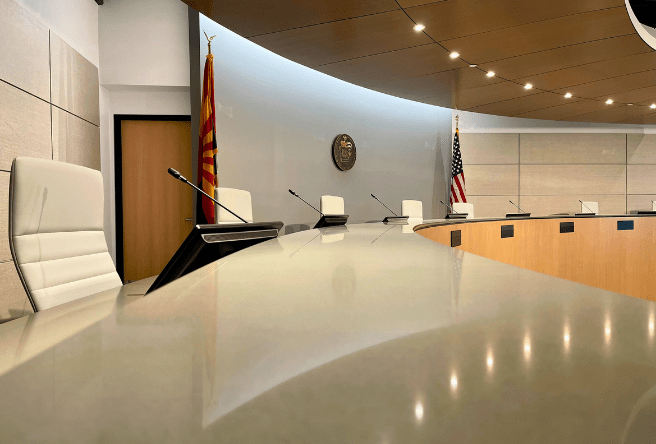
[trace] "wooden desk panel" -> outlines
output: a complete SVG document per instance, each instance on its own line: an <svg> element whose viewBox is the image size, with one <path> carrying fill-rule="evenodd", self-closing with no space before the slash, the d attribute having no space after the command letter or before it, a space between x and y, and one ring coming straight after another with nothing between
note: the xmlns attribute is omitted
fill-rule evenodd
<svg viewBox="0 0 656 444"><path fill-rule="evenodd" d="M461 229L462 243L458 248L468 252L509 264L591 286L645 299L656 300L656 217L610 217L506 220L458 223L420 228L416 232L427 238L446 245L450 245L450 232ZM514 225L514 238L501 238L501 225ZM574 222L574 233L560 233L560 222ZM617 230L617 222L634 220L634 230Z"/></svg>

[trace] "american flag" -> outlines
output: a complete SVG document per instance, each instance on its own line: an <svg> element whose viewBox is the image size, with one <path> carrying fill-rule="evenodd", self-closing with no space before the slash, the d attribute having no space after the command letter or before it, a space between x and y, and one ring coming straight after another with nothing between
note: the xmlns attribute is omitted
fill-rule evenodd
<svg viewBox="0 0 656 444"><path fill-rule="evenodd" d="M460 149L459 138L459 131L456 129L453 146L452 171L452 175L450 199L450 204L459 203L466 203L467 201L466 197L465 180Z"/></svg>

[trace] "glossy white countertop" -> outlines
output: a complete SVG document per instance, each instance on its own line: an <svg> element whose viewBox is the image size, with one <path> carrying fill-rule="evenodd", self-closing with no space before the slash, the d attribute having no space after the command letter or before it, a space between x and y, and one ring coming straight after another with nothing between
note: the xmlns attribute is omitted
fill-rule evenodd
<svg viewBox="0 0 656 444"><path fill-rule="evenodd" d="M656 419L656 348L654 337L655 304L525 270L456 250L423 238L407 226L376 223L299 232L264 243L219 260L143 298L130 285L0 325L0 442L149 442L292 443L555 442L648 442Z"/></svg>

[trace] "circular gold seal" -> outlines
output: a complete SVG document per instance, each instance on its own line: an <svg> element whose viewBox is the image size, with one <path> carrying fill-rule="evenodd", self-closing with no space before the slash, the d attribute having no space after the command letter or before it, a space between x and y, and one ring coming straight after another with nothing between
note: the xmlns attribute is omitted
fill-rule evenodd
<svg viewBox="0 0 656 444"><path fill-rule="evenodd" d="M356 161L356 147L352 138L346 134L339 134L334 140L332 147L332 155L334 163L340 170L345 171L350 170L354 165Z"/></svg>

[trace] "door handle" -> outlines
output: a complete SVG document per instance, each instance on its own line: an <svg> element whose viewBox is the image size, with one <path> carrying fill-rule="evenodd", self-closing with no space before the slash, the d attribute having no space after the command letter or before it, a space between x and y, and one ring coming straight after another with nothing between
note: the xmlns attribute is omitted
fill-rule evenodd
<svg viewBox="0 0 656 444"><path fill-rule="evenodd" d="M193 218L186 218L185 221L193 222Z"/></svg>

